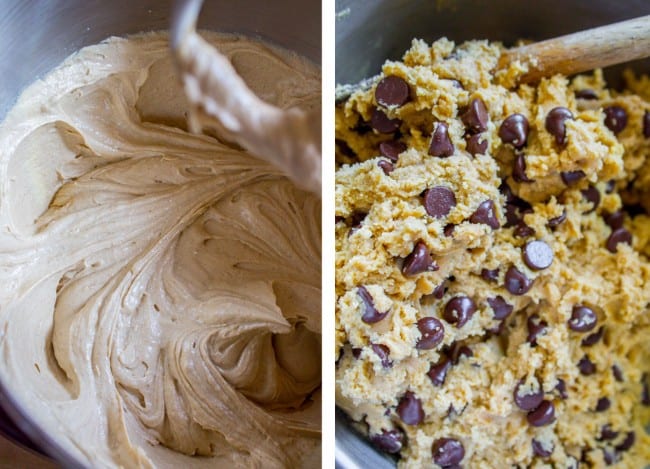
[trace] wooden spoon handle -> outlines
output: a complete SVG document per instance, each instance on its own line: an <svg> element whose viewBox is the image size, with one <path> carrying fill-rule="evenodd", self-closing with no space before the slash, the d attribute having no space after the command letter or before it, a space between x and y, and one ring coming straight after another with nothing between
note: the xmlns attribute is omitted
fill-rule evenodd
<svg viewBox="0 0 650 469"><path fill-rule="evenodd" d="M559 73L569 75L625 62L650 56L650 15L638 18L563 36L507 50L501 56L497 66L498 69L503 69L516 60L529 65L529 71L520 77L519 82L528 83Z"/></svg>

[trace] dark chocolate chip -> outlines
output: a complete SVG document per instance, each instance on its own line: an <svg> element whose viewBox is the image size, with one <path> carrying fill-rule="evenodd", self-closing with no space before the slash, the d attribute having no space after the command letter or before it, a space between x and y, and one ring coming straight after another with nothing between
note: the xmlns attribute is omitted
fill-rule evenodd
<svg viewBox="0 0 650 469"><path fill-rule="evenodd" d="M600 202L600 193L595 186L590 186L586 189L581 191L584 199L592 203L593 207L584 214L593 212L598 206Z"/></svg>
<svg viewBox="0 0 650 469"><path fill-rule="evenodd" d="M554 136L557 144L560 145L564 145L566 141L566 130L565 121L569 119L573 119L573 115L570 110L565 107L555 107L548 112L545 122L545 127L548 132Z"/></svg>
<svg viewBox="0 0 650 469"><path fill-rule="evenodd" d="M568 171L559 173L564 184L568 186L573 186L586 176L585 172L581 170L577 170L573 171Z"/></svg>
<svg viewBox="0 0 650 469"><path fill-rule="evenodd" d="M562 214L556 217L549 219L547 223L549 227L554 228L558 226L563 223L566 219L566 210L563 210Z"/></svg>
<svg viewBox="0 0 650 469"><path fill-rule="evenodd" d="M403 78L396 76L385 76L377 85L375 91L375 98L378 104L385 106L400 106L408 101L410 91L408 83Z"/></svg>
<svg viewBox="0 0 650 469"><path fill-rule="evenodd" d="M546 458L550 456L553 452L555 447L551 446L550 448L545 448L540 441L534 439L533 438L532 443L533 454L542 458Z"/></svg>
<svg viewBox="0 0 650 469"><path fill-rule="evenodd" d="M605 188L605 192L609 194L613 192L616 187L616 181L612 179L612 180L607 181Z"/></svg>
<svg viewBox="0 0 650 469"><path fill-rule="evenodd" d="M479 205L475 212L471 215L469 219L471 223L480 224L485 224L489 226L493 229L499 228L500 224L498 219L496 215L496 208L494 203L491 199L483 202Z"/></svg>
<svg viewBox="0 0 650 469"><path fill-rule="evenodd" d="M439 344L441 343L444 337L444 327L441 321L433 317L425 317L418 320L417 327L421 334L421 335L416 344L416 348L422 350L426 350L435 348Z"/></svg>
<svg viewBox="0 0 650 469"><path fill-rule="evenodd" d="M519 222L513 231L513 236L519 238L524 238L532 236L535 234L535 230L531 227L527 225L523 221L519 221Z"/></svg>
<svg viewBox="0 0 650 469"><path fill-rule="evenodd" d="M627 125L628 118L627 113L623 108L619 106L614 105L606 107L603 111L605 115L604 124L615 134L620 133Z"/></svg>
<svg viewBox="0 0 650 469"><path fill-rule="evenodd" d="M582 346L592 346L599 342L603 335L604 331L604 326L601 326L598 330L597 332L591 334L584 338L581 342Z"/></svg>
<svg viewBox="0 0 650 469"><path fill-rule="evenodd" d="M449 358L445 357L438 363L431 365L429 370L427 374L431 380L434 386L442 386L444 383L448 372L452 366L452 362Z"/></svg>
<svg viewBox="0 0 650 469"><path fill-rule="evenodd" d="M350 228L348 235L349 236L353 234L360 229L368 213L362 212L354 212L351 217Z"/></svg>
<svg viewBox="0 0 650 469"><path fill-rule="evenodd" d="M526 175L526 163L525 158L523 154L517 154L514 159L512 175L513 179L518 182L523 183L528 183L535 181L531 179Z"/></svg>
<svg viewBox="0 0 650 469"><path fill-rule="evenodd" d="M622 210L618 210L612 213L604 213L603 216L605 222L612 230L616 230L623 227L624 222L625 218L625 212Z"/></svg>
<svg viewBox="0 0 650 469"><path fill-rule="evenodd" d="M616 451L622 452L628 450L633 446L635 442L636 436L634 431L629 431L626 435L625 439L615 447Z"/></svg>
<svg viewBox="0 0 650 469"><path fill-rule="evenodd" d="M402 274L405 276L412 276L429 271L435 271L439 269L439 266L435 263L431 257L429 249L423 241L418 241L413 250L405 259L402 268Z"/></svg>
<svg viewBox="0 0 650 469"><path fill-rule="evenodd" d="M452 237L455 231L455 226L457 225L452 224L448 224L444 226L443 232L446 237Z"/></svg>
<svg viewBox="0 0 650 469"><path fill-rule="evenodd" d="M360 356L362 351L362 348L352 348L352 354L355 359L359 359Z"/></svg>
<svg viewBox="0 0 650 469"><path fill-rule="evenodd" d="M610 424L605 424L601 429L601 431L599 439L601 441L607 441L615 439L619 434L619 432L617 431L613 431Z"/></svg>
<svg viewBox="0 0 650 469"><path fill-rule="evenodd" d="M432 293L433 297L437 299L442 299L447 290L447 280L444 280L441 284L436 287Z"/></svg>
<svg viewBox="0 0 650 469"><path fill-rule="evenodd" d="M394 170L394 166L392 162L387 160L379 160L377 164L379 168L383 170L384 174L388 175Z"/></svg>
<svg viewBox="0 0 650 469"><path fill-rule="evenodd" d="M385 368L390 368L393 364L389 357L390 353L390 349L386 345L380 344L371 344L371 347L375 354L380 358L382 366Z"/></svg>
<svg viewBox="0 0 650 469"><path fill-rule="evenodd" d="M454 147L449 136L447 123L439 122L434 125L434 129L428 152L429 155L439 157L447 157L453 155L454 151Z"/></svg>
<svg viewBox="0 0 650 469"><path fill-rule="evenodd" d="M594 329L598 320L596 312L590 307L580 304L575 304L572 309L572 315L568 322L569 328L577 332L587 332Z"/></svg>
<svg viewBox="0 0 650 469"><path fill-rule="evenodd" d="M645 110L643 118L643 134L645 138L650 138L650 111Z"/></svg>
<svg viewBox="0 0 650 469"><path fill-rule="evenodd" d="M487 125L489 118L486 106L480 98L476 98L471 100L465 111L460 117L468 130L472 133L478 133L487 130Z"/></svg>
<svg viewBox="0 0 650 469"><path fill-rule="evenodd" d="M603 454L603 459L606 464L606 465L610 465L616 462L617 461L617 457L616 453L613 452L606 448L602 448Z"/></svg>
<svg viewBox="0 0 650 469"><path fill-rule="evenodd" d="M649 386L648 381L649 378L647 373L643 373L641 380L642 385L641 396L641 403L645 406L650 406L650 390Z"/></svg>
<svg viewBox="0 0 650 469"><path fill-rule="evenodd" d="M460 345L457 343L453 343L452 347L450 352L451 358L454 364L458 364L458 363L462 357L467 357L469 358L474 356L473 352L470 347L464 345Z"/></svg>
<svg viewBox="0 0 650 469"><path fill-rule="evenodd" d="M503 181L499 187L500 194L501 193L505 198L507 203L514 203L517 197L513 194L512 190L508 184L504 181L504 183Z"/></svg>
<svg viewBox="0 0 650 469"><path fill-rule="evenodd" d="M552 248L545 242L541 240L533 240L535 241L530 241L525 244L522 250L523 254L523 259L528 267L534 270L542 270L548 268L552 263L554 256Z"/></svg>
<svg viewBox="0 0 650 469"><path fill-rule="evenodd" d="M386 317L389 311L382 313L377 310L374 305L374 301L371 295L364 286L357 287L357 292L362 301L362 321L369 324L372 324L380 321Z"/></svg>
<svg viewBox="0 0 650 469"><path fill-rule="evenodd" d="M585 376L589 376L595 374L597 370L596 365L585 355L578 363L578 367L581 374Z"/></svg>
<svg viewBox="0 0 650 469"><path fill-rule="evenodd" d="M423 204L426 212L431 216L435 218L441 218L447 215L456 204L456 200L454 192L448 188L441 185L425 190L423 197Z"/></svg>
<svg viewBox="0 0 650 469"><path fill-rule="evenodd" d="M459 440L451 438L440 438L435 440L432 446L433 462L443 468L450 468L459 464L463 460L465 453L464 446Z"/></svg>
<svg viewBox="0 0 650 469"><path fill-rule="evenodd" d="M513 114L506 118L502 123L499 130L499 136L504 143L511 143L515 148L520 149L526 144L528 135L529 127L528 120L521 114Z"/></svg>
<svg viewBox="0 0 650 469"><path fill-rule="evenodd" d="M406 144L402 142L394 140L382 142L379 145L379 151L382 156L389 158L392 162L397 162L400 154L406 150L407 148Z"/></svg>
<svg viewBox="0 0 650 469"><path fill-rule="evenodd" d="M459 328L466 324L471 318L476 310L476 304L471 298L464 296L456 296L447 302L443 314L443 318L448 322L455 325Z"/></svg>
<svg viewBox="0 0 650 469"><path fill-rule="evenodd" d="M387 134L392 133L398 130L401 124L401 120L397 118L391 120L384 112L379 109L375 109L371 117L371 124L372 128L378 132Z"/></svg>
<svg viewBox="0 0 650 469"><path fill-rule="evenodd" d="M596 412L603 412L607 410L611 407L611 402L609 398L605 397L601 397L597 402L595 409Z"/></svg>
<svg viewBox="0 0 650 469"><path fill-rule="evenodd" d="M408 390L401 399L397 407L397 412L403 422L409 425L418 425L423 421L425 416L420 399L416 397L414 393Z"/></svg>
<svg viewBox="0 0 650 469"><path fill-rule="evenodd" d="M502 320L506 318L511 314L513 310L513 306L506 302L502 296L495 296L497 297L487 299L488 304L489 304L493 311L493 319Z"/></svg>
<svg viewBox="0 0 650 469"><path fill-rule="evenodd" d="M617 382L622 382L624 381L624 377L622 371L618 365L613 365L612 368L612 373Z"/></svg>
<svg viewBox="0 0 650 469"><path fill-rule="evenodd" d="M337 148L339 152L348 157L356 157L356 154L349 146L345 141L340 139L336 139L335 141L336 147Z"/></svg>
<svg viewBox="0 0 650 469"><path fill-rule="evenodd" d="M530 411L527 415L527 419L529 424L533 426L538 427L547 425L551 423L555 420L555 408L552 402L547 400L543 400L538 407L534 410Z"/></svg>
<svg viewBox="0 0 650 469"><path fill-rule="evenodd" d="M529 279L520 271L514 266L510 266L508 270L505 275L505 287L511 294L516 295L522 295L528 292L534 283L534 279Z"/></svg>
<svg viewBox="0 0 650 469"><path fill-rule="evenodd" d="M630 232L624 228L620 228L615 230L611 233L607 239L606 244L607 249L612 253L616 253L618 244L623 243L630 245L632 244L632 236Z"/></svg>
<svg viewBox="0 0 650 469"><path fill-rule="evenodd" d="M527 320L527 326L528 332L527 341L533 346L537 345L537 339L541 336L546 334L547 332L548 323L540 318L538 314L532 314Z"/></svg>
<svg viewBox="0 0 650 469"><path fill-rule="evenodd" d="M598 96L593 89L584 89L583 90L579 90L575 92L575 97L579 99L590 100L594 100L598 99Z"/></svg>
<svg viewBox="0 0 650 469"><path fill-rule="evenodd" d="M564 400L568 398L568 392L567 394L566 384L564 380L558 377L558 381L555 387L555 388L558 392L562 400L563 399Z"/></svg>
<svg viewBox="0 0 650 469"><path fill-rule="evenodd" d="M480 134L466 135L466 150L473 156L480 154L486 154L488 146L487 138L483 134L479 133Z"/></svg>
<svg viewBox="0 0 650 469"><path fill-rule="evenodd" d="M499 268L491 270L483 268L480 275L485 280L491 282L495 282L498 280L499 272Z"/></svg>
<svg viewBox="0 0 650 469"><path fill-rule="evenodd" d="M520 389L524 381L520 381L516 387L513 393L515 404L521 409L525 411L530 411L536 409L540 405L544 398L544 393L541 388L531 393L525 394Z"/></svg>
<svg viewBox="0 0 650 469"><path fill-rule="evenodd" d="M404 435L402 431L396 429L388 431L382 428L382 433L373 435L370 438L371 442L380 450L391 454L398 453L402 449L404 441Z"/></svg>

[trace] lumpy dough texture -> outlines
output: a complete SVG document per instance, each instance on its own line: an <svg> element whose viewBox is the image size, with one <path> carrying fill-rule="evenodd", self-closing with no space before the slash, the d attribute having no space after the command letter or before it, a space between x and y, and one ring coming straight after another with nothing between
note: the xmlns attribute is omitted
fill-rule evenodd
<svg viewBox="0 0 650 469"><path fill-rule="evenodd" d="M503 47L480 40L457 45L443 38L430 46L416 39L401 61L384 63L382 77L399 77L409 86L407 95L396 78L356 93L336 108L336 286L337 402L381 450L399 455L399 467L598 467L640 468L650 462L650 439L643 428L650 420L649 394L650 344L650 198L650 80L627 75L628 89L620 94L607 88L600 71L571 80L557 75L532 86L515 84L524 67L517 63L495 75L492 71Z"/></svg>
<svg viewBox="0 0 650 469"><path fill-rule="evenodd" d="M51 438L89 467L312 467L320 458L320 424L318 391L320 380L320 199L299 189L271 165L253 157L208 128L207 134L191 134L186 128L187 103L173 67L165 32L114 39L83 49L25 91L0 128L0 369L2 380L28 414ZM320 74L318 68L299 57L241 37L206 34L260 97L282 108L297 106L309 112L320 107Z"/></svg>

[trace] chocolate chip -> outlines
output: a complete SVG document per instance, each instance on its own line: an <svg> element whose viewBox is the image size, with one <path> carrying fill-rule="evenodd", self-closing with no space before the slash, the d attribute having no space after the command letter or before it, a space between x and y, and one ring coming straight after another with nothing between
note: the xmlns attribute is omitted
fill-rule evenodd
<svg viewBox="0 0 650 469"><path fill-rule="evenodd" d="M522 295L528 292L535 281L528 278L520 271L514 266L510 266L505 276L505 287L511 294L516 295Z"/></svg>
<svg viewBox="0 0 650 469"><path fill-rule="evenodd" d="M471 215L469 219L471 223L480 224L485 224L489 226L493 229L499 228L500 224L498 219L496 215L496 208L494 203L491 199L483 202L479 205L475 212Z"/></svg>
<svg viewBox="0 0 650 469"><path fill-rule="evenodd" d="M410 91L408 83L403 78L396 76L385 76L377 85L375 91L375 99L380 105L388 107L391 106L400 106L408 101Z"/></svg>
<svg viewBox="0 0 650 469"><path fill-rule="evenodd" d="M612 179L612 180L607 181L605 188L605 192L609 194L613 192L616 186L616 181Z"/></svg>
<svg viewBox="0 0 650 469"><path fill-rule="evenodd" d="M598 96L593 89L584 89L583 90L579 90L575 92L575 97L579 99L590 100L594 100L598 99Z"/></svg>
<svg viewBox="0 0 650 469"><path fill-rule="evenodd" d="M539 440L533 439L532 444L533 454L542 458L547 458L553 454L554 448L552 444L550 448L545 448Z"/></svg>
<svg viewBox="0 0 650 469"><path fill-rule="evenodd" d="M542 402L544 398L544 393L541 388L531 393L525 393L520 389L524 381L520 381L516 387L513 394L515 403L519 408L525 411L535 410Z"/></svg>
<svg viewBox="0 0 650 469"><path fill-rule="evenodd" d="M630 245L632 244L632 236L630 232L624 228L620 228L615 230L611 233L607 239L606 244L607 249L612 253L616 253L618 244L623 243Z"/></svg>
<svg viewBox="0 0 650 469"><path fill-rule="evenodd" d="M513 306L506 302L502 296L497 296L493 298L487 298L487 301L493 311L493 319L502 320L506 318L511 314L513 310Z"/></svg>
<svg viewBox="0 0 650 469"><path fill-rule="evenodd" d="M448 188L441 185L425 190L423 197L423 204L426 212L431 216L435 218L441 218L447 215L456 204L456 200L454 192Z"/></svg>
<svg viewBox="0 0 650 469"><path fill-rule="evenodd" d="M535 234L535 230L531 227L527 225L521 219L513 231L513 236L519 238L524 238L532 236Z"/></svg>
<svg viewBox="0 0 650 469"><path fill-rule="evenodd" d="M399 430L392 430L388 431L382 428L382 433L373 435L370 438L371 442L380 450L391 454L398 453L402 449L404 441L404 434Z"/></svg>
<svg viewBox="0 0 650 469"><path fill-rule="evenodd" d="M635 432L633 431L629 431L631 432L628 432L624 440L614 448L620 452L626 451L628 450L634 445L635 441Z"/></svg>
<svg viewBox="0 0 650 469"><path fill-rule="evenodd" d="M528 333L527 340L531 345L536 346L537 344L537 339L541 336L546 334L547 332L548 323L540 318L538 314L532 314L527 320L527 325Z"/></svg>
<svg viewBox="0 0 650 469"><path fill-rule="evenodd" d="M598 330L598 331L594 333L589 335L582 340L581 343L582 346L590 346L594 345L598 342L599 342L603 335L604 331L604 326L601 326Z"/></svg>
<svg viewBox="0 0 650 469"><path fill-rule="evenodd" d="M441 284L436 287L432 293L433 296L437 299L442 299L447 290L447 280L444 280Z"/></svg>
<svg viewBox="0 0 650 469"><path fill-rule="evenodd" d="M433 442L432 449L433 462L443 468L450 468L459 464L464 459L465 452L463 444L458 440L451 438L439 438Z"/></svg>
<svg viewBox="0 0 650 469"><path fill-rule="evenodd" d="M425 317L417 320L417 327L421 334L421 335L416 344L416 348L422 350L426 350L435 348L439 344L441 343L444 337L444 327L441 321L433 317Z"/></svg>
<svg viewBox="0 0 650 469"><path fill-rule="evenodd" d="M377 164L378 166L379 167L383 170L384 174L388 175L394 170L394 166L392 162L385 160L379 160Z"/></svg>
<svg viewBox="0 0 650 469"><path fill-rule="evenodd" d="M397 118L391 119L382 111L378 109L375 109L371 117L371 125L377 132L387 134L392 133L399 129L401 124L401 120Z"/></svg>
<svg viewBox="0 0 650 469"><path fill-rule="evenodd" d="M390 349L386 345L380 344L371 344L371 347L375 354L380 358L382 366L385 368L390 368L393 364L389 357L390 353Z"/></svg>
<svg viewBox="0 0 650 469"><path fill-rule="evenodd" d="M556 217L549 219L547 223L549 227L554 228L558 226L566 220L566 210L563 210L562 214Z"/></svg>
<svg viewBox="0 0 650 469"><path fill-rule="evenodd" d="M344 140L339 139L335 139L336 149L345 156L353 158L356 157L356 153L354 152Z"/></svg>
<svg viewBox="0 0 650 469"><path fill-rule="evenodd" d="M545 242L541 240L533 240L535 241L530 241L525 244L522 250L523 254L523 259L528 267L534 270L542 270L548 268L552 263L554 256L552 248Z"/></svg>
<svg viewBox="0 0 650 469"><path fill-rule="evenodd" d="M641 403L645 406L650 406L650 391L648 383L648 375L647 373L643 373L641 380L642 384L641 399Z"/></svg>
<svg viewBox="0 0 650 469"><path fill-rule="evenodd" d="M599 440L603 441L607 441L615 439L619 434L619 432L617 431L613 431L610 424L605 424L601 429L601 433L599 439Z"/></svg>
<svg viewBox="0 0 650 469"><path fill-rule="evenodd" d="M475 134L471 135L466 135L466 150L473 156L480 154L486 154L488 146L487 138L482 134Z"/></svg>
<svg viewBox="0 0 650 469"><path fill-rule="evenodd" d="M484 280L492 282L496 282L498 279L499 274L499 270L498 268L496 269L490 270L483 268L480 275Z"/></svg>
<svg viewBox="0 0 650 469"><path fill-rule="evenodd" d="M465 111L460 116L467 129L472 133L478 133L487 130L487 125L489 117L486 106L480 98L476 98L471 100Z"/></svg>
<svg viewBox="0 0 650 469"><path fill-rule="evenodd" d="M568 394L566 388L566 384L564 380L558 377L558 381L555 387L555 388L558 392L562 400L563 399L564 400L568 398Z"/></svg>
<svg viewBox="0 0 650 469"><path fill-rule="evenodd" d="M432 364L427 374L431 380L434 386L442 386L444 383L448 372L452 366L452 362L449 358L445 357L440 362L436 364Z"/></svg>
<svg viewBox="0 0 650 469"><path fill-rule="evenodd" d="M473 357L473 351L468 346L462 345L457 342L453 344L450 349L449 354L451 359L454 364L458 364L458 363L463 356L468 357L468 358Z"/></svg>
<svg viewBox="0 0 650 469"><path fill-rule="evenodd" d="M443 232L446 237L452 237L455 231L455 229L456 225L452 224L448 224L444 226Z"/></svg>
<svg viewBox="0 0 650 469"><path fill-rule="evenodd" d="M352 354L355 359L359 359L362 351L362 348L351 348Z"/></svg>
<svg viewBox="0 0 650 469"><path fill-rule="evenodd" d="M643 118L643 134L645 138L650 138L650 111L645 110Z"/></svg>
<svg viewBox="0 0 650 469"><path fill-rule="evenodd" d="M429 271L435 271L439 269L439 267L432 259L428 248L424 242L418 241L413 250L405 259L401 270L403 275L407 277L417 275L417 274Z"/></svg>
<svg viewBox="0 0 650 469"><path fill-rule="evenodd" d="M604 213L603 216L605 222L612 230L616 230L623 227L624 222L625 218L625 212L621 210L618 210L612 213Z"/></svg>
<svg viewBox="0 0 650 469"><path fill-rule="evenodd" d="M618 134L626 127L628 119L627 112L622 107L614 105L606 107L603 111L605 115L604 123L614 134Z"/></svg>
<svg viewBox="0 0 650 469"><path fill-rule="evenodd" d="M572 315L568 322L569 328L577 332L588 332L595 328L598 319L594 310L587 306L580 304L575 304L572 309Z"/></svg>
<svg viewBox="0 0 650 469"><path fill-rule="evenodd" d="M464 89L463 85L462 84L459 80L453 79L447 79L452 85L455 88L460 89ZM447 59L454 58L456 57L449 56L445 58Z"/></svg>
<svg viewBox="0 0 650 469"><path fill-rule="evenodd" d="M568 171L560 173L561 178L565 185L569 186L573 186L586 176L585 172L581 170L577 170L573 171Z"/></svg>
<svg viewBox="0 0 650 469"><path fill-rule="evenodd" d="M406 150L407 148L406 144L400 141L391 140L379 143L379 151L381 155L389 159L394 162L397 162L400 154Z"/></svg>
<svg viewBox="0 0 650 469"><path fill-rule="evenodd" d="M593 204L593 208L584 213L587 214L593 212L598 206L600 202L600 193L595 186L590 186L586 189L581 191L584 199Z"/></svg>
<svg viewBox="0 0 650 469"><path fill-rule="evenodd" d="M607 410L611 407L611 403L610 399L606 397L601 397L597 402L595 409L596 412L603 412Z"/></svg>
<svg viewBox="0 0 650 469"><path fill-rule="evenodd" d="M585 376L589 376L595 374L597 370L595 364L585 355L578 363L578 367L581 374Z"/></svg>
<svg viewBox="0 0 650 469"><path fill-rule="evenodd" d="M434 125L434 129L428 152L429 155L439 157L447 157L453 155L454 151L454 147L449 136L447 123L439 122Z"/></svg>
<svg viewBox="0 0 650 469"><path fill-rule="evenodd" d="M413 392L407 391L401 399L397 407L397 412L403 422L409 425L419 425L424 419L424 413L420 399L417 398Z"/></svg>
<svg viewBox="0 0 650 469"><path fill-rule="evenodd" d="M448 301L443 312L443 318L448 322L455 325L459 328L466 324L471 318L476 310L476 304L471 298L464 296L457 296Z"/></svg>
<svg viewBox="0 0 650 469"><path fill-rule="evenodd" d="M613 365L612 368L612 373L617 382L622 382L624 381L624 377L622 371L618 365Z"/></svg>
<svg viewBox="0 0 650 469"><path fill-rule="evenodd" d="M555 410L554 406L552 402L547 400L543 400L540 404L535 410L530 411L527 415L527 419L529 424L533 426L538 427L547 425L551 423L555 420Z"/></svg>
<svg viewBox="0 0 650 469"><path fill-rule="evenodd" d="M520 149L526 144L528 135L529 127L528 121L524 115L518 113L508 116L502 123L499 130L499 136L504 143L511 143L515 148Z"/></svg>
<svg viewBox="0 0 650 469"><path fill-rule="evenodd" d="M535 181L531 179L526 175L526 163L525 158L523 154L517 154L514 160L513 167L512 176L514 180L520 183L528 183Z"/></svg>
<svg viewBox="0 0 650 469"><path fill-rule="evenodd" d="M364 221L368 213L362 212L354 212L351 217L351 221L350 223L351 227L348 236L353 234L361 228Z"/></svg>
<svg viewBox="0 0 650 469"><path fill-rule="evenodd" d="M565 107L556 107L551 109L547 115L545 122L545 127L548 132L554 136L557 144L560 145L564 145L566 141L566 134L565 121L569 119L573 119L573 115L570 110Z"/></svg>
<svg viewBox="0 0 650 469"><path fill-rule="evenodd" d="M372 324L380 321L386 317L389 311L382 313L375 308L373 299L371 295L364 286L357 287L357 292L362 301L362 321L369 324Z"/></svg>
<svg viewBox="0 0 650 469"><path fill-rule="evenodd" d="M613 452L605 448L602 449L603 453L603 458L604 462L608 465L615 463L617 459L617 455Z"/></svg>

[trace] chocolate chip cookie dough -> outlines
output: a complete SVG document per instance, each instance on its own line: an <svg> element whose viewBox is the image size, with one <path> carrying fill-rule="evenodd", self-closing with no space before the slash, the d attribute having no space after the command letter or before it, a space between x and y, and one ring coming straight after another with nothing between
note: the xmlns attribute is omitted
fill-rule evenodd
<svg viewBox="0 0 650 469"><path fill-rule="evenodd" d="M399 456L399 467L606 467L639 468L650 462L650 438L643 429L650 419L650 156L650 80L627 75L628 89L620 94L607 88L600 70L571 80L557 75L532 86L515 84L524 67L517 63L493 75L502 46L478 40L459 45L442 38L430 46L416 39L401 61L384 63L381 79L369 90L356 93L336 108L336 284L337 402L381 450Z"/></svg>
<svg viewBox="0 0 650 469"><path fill-rule="evenodd" d="M81 50L24 92L0 128L0 377L27 415L54 441L88 467L313 467L320 462L320 198L295 186L278 168L244 151L214 127L199 134L188 132L186 116L190 108L172 63L166 32L112 39ZM258 97L282 109L296 108L320 114L320 70L297 55L239 36L204 34L210 44L218 48Z"/></svg>

